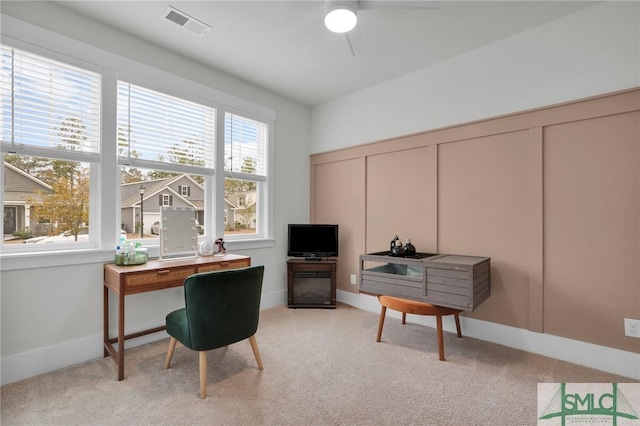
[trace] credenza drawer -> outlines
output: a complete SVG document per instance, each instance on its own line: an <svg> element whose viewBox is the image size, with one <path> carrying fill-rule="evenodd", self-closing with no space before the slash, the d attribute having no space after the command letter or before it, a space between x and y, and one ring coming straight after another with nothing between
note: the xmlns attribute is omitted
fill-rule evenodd
<svg viewBox="0 0 640 426"><path fill-rule="evenodd" d="M239 259L235 260L223 261L201 265L197 265L197 273L215 271L221 270L241 268L250 266L250 259Z"/></svg>
<svg viewBox="0 0 640 426"><path fill-rule="evenodd" d="M127 274L124 276L125 288L134 288L142 286L154 285L164 283L168 283L176 281L182 282L189 276L196 273L196 266L185 266L185 267L161 269L136 273Z"/></svg>

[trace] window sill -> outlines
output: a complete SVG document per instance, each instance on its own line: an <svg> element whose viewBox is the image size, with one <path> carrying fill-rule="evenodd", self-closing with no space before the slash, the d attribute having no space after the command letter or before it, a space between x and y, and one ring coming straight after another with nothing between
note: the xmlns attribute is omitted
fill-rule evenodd
<svg viewBox="0 0 640 426"><path fill-rule="evenodd" d="M18 270L48 267L63 266L92 263L102 263L114 260L114 250L88 249L82 249L80 250L73 250L49 252L34 252L10 253L12 254L3 253L0 257L0 271Z"/></svg>
<svg viewBox="0 0 640 426"><path fill-rule="evenodd" d="M79 250L69 250L63 251L41 252L4 253L0 254L0 271L21 270L48 267L65 266L82 264L114 262L114 250L94 249L81 249ZM272 239L256 239L254 240L242 240L230 241L226 243L226 248L230 252L273 247L276 241ZM158 246L149 247L149 258L156 258L160 255Z"/></svg>

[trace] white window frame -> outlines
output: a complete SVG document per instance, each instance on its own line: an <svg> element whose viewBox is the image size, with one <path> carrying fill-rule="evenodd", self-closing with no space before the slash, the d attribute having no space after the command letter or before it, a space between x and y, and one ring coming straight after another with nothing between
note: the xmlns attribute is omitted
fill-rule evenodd
<svg viewBox="0 0 640 426"><path fill-rule="evenodd" d="M100 219L101 215L102 197L98 196L101 186L101 173L103 153L100 146L100 152L95 159L95 154L85 154L81 152L62 150L54 150L48 147L40 148L32 145L22 146L18 145L8 150L3 146L0 156L2 163L2 169L0 173L0 187L4 188L4 161L7 153L24 156L43 157L60 160L84 162L89 164L89 237L88 241L42 244L1 244L0 260L9 255L27 255L47 253L56 253L72 251L97 249L100 245L101 235ZM105 74L103 68L91 63L69 56L26 44L20 41L3 38L2 44L7 46L99 74L101 79L100 110L104 105L103 97ZM0 191L0 202L4 209L4 191ZM101 141L103 136L103 123L100 123ZM3 236L4 234L4 222L0 227Z"/></svg>
<svg viewBox="0 0 640 426"><path fill-rule="evenodd" d="M170 94L188 99L204 100L217 109L218 122L226 111L269 124L269 159L273 158L276 112L270 108L208 86L164 71L24 22L10 16L2 15L2 43L11 46L92 70L102 70L102 94L101 159L100 166L91 169L91 193L98 196L92 196L90 208L91 214L90 225L95 231L96 246L79 249L64 249L38 253L38 266L43 267L105 262L112 261L114 250L118 240L120 225L120 167L117 162L117 145L103 142L117 140L116 113L116 94L117 80L126 75L142 85L149 83L151 87L172 88ZM264 185L264 200L259 200L258 218L264 225L261 234L238 240L228 240L227 248L234 251L274 246L273 162L269 161L268 178ZM205 223L214 225L204 227L211 230L210 236L224 235L224 180L207 175L206 190L211 192L205 203ZM9 252L2 246L0 257L3 271L34 268L33 252ZM217 126L216 162L221 161L224 153L223 127ZM158 247L149 247L149 257L158 257ZM216 164L216 170L223 170L223 164ZM0 186L4 181L3 173L0 173ZM219 214L214 215L214 205Z"/></svg>
<svg viewBox="0 0 640 426"><path fill-rule="evenodd" d="M252 181L257 184L255 202L257 207L256 212L256 233L248 234L225 235L225 239L242 245L257 240L270 240L273 235L273 211L274 207L273 198L273 165L274 141L274 121L268 120L255 115L229 108L219 111L218 121L224 123L226 114L228 113L266 124L268 128L265 176L257 175L235 171L228 171L224 169L225 148L224 143L224 127L218 127L217 164L220 170L225 170L224 175L228 178ZM221 230L220 236L224 234L224 222L217 228ZM223 186L225 182L217 183Z"/></svg>

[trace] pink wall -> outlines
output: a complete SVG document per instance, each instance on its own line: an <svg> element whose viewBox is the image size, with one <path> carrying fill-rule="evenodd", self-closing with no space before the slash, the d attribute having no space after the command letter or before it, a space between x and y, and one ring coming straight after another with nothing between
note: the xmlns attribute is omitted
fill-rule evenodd
<svg viewBox="0 0 640 426"><path fill-rule="evenodd" d="M386 250L392 236L410 237L419 251L490 256L492 263L492 296L469 316L478 319L639 353L640 341L624 336L623 318L640 318L640 88L553 106L311 156L311 217L317 223L340 223L341 251L338 266L338 289L353 292L358 288L349 284L349 275L358 271L358 254Z"/></svg>

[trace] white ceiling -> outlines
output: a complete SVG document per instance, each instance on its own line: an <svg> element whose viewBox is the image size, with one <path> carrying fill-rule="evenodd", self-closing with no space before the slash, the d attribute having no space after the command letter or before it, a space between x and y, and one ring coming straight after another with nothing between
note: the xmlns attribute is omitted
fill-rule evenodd
<svg viewBox="0 0 640 426"><path fill-rule="evenodd" d="M353 57L343 34L330 33L323 25L323 1L166 1L59 1L62 6L127 33L233 75L308 106L313 106L425 67L562 17L594 4L580 1L454 1L424 2L437 8L433 9L362 10L358 15L358 27L366 44L367 55ZM212 30L202 38L162 17L169 4L211 26Z"/></svg>

